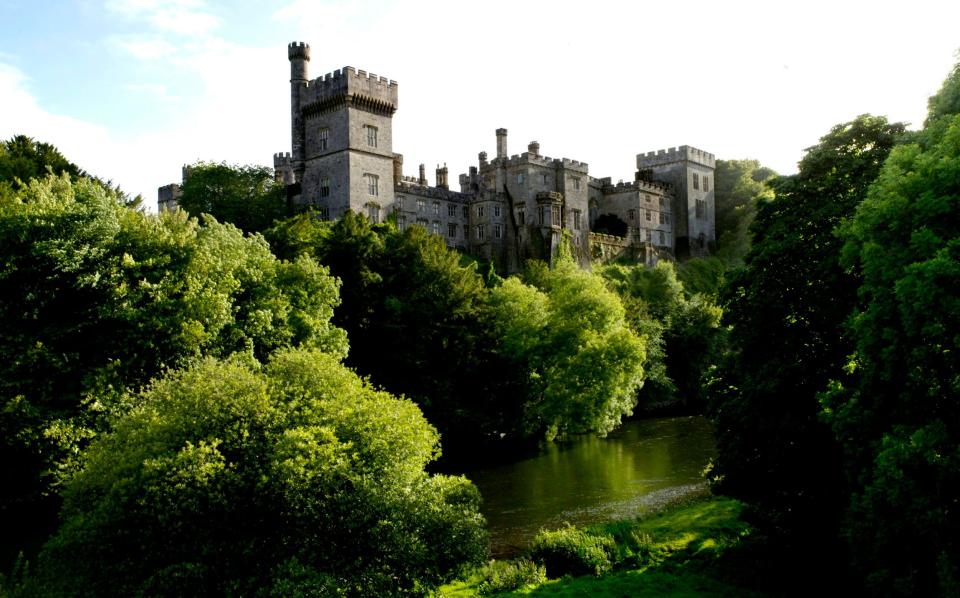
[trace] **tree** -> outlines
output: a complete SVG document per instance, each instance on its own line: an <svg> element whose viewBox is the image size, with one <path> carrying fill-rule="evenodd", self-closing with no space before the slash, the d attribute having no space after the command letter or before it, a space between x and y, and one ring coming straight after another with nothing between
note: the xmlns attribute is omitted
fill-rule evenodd
<svg viewBox="0 0 960 598"><path fill-rule="evenodd" d="M47 143L36 141L26 135L17 135L0 144L0 183L10 183L15 190L22 187L32 179L45 177L48 170L57 175L66 173L75 178L87 176L85 172L62 155L56 147Z"/></svg>
<svg viewBox="0 0 960 598"><path fill-rule="evenodd" d="M757 160L717 160L715 174L716 232L718 249L717 253L729 264L740 265L750 248L749 228L756 214L757 204L772 199L772 190L765 184L776 176L775 171L761 166Z"/></svg>
<svg viewBox="0 0 960 598"><path fill-rule="evenodd" d="M311 259L278 262L261 237L245 237L237 228L208 219L203 224L181 212L152 217L124 206L120 194L85 178L72 182L65 176L35 179L9 199L0 200L0 388L0 447L3 462L9 465L0 501L3 523L30 531L35 526L31 516L82 446L127 407L122 399L125 388L143 385L169 368L179 367L201 357L249 353L261 359L285 345L316 347L341 355L346 353L345 333L329 323L338 300L338 283Z"/></svg>
<svg viewBox="0 0 960 598"><path fill-rule="evenodd" d="M717 422L718 452L717 470L721 490L754 504L758 523L782 541L803 545L812 541L826 549L838 526L845 496L839 446L821 417L817 395L838 372L854 346L841 329L855 298L858 279L842 269L839 263L841 242L833 232L842 219L852 215L878 173L887 155L903 134L904 125L888 123L885 118L866 115L835 127L805 154L795 175L773 180L774 199L760 203L752 229L753 243L744 268L734 273L725 291L725 321L732 325L731 346L735 354L724 372L724 388L711 408Z"/></svg>
<svg viewBox="0 0 960 598"><path fill-rule="evenodd" d="M340 364L337 357L313 350L278 351L264 367L248 359L206 360L187 370L171 373L136 398L137 406L91 446L83 458L83 467L64 488L63 526L42 552L34 591L42 594L105 596L198 594L221 595L422 595L485 556L486 540L478 492L466 478L425 474L424 467L439 455L438 435L412 403L377 390Z"/></svg>
<svg viewBox="0 0 960 598"><path fill-rule="evenodd" d="M273 170L264 166L236 165L231 166L224 163L213 163L199 162L188 167L181 189L182 194L178 201L178 206L192 215L211 214L219 221L228 222L247 232L262 232L273 226L275 221L288 215L285 186L280 182L275 181Z"/></svg>
<svg viewBox="0 0 960 598"><path fill-rule="evenodd" d="M924 129L909 142L893 149L870 193L842 229L844 265L862 281L849 327L856 349L847 369L850 375L837 380L824 402L825 413L847 455L847 473L853 490L845 529L857 564L874 592L907 595L957 595L960 591L960 525L955 488L960 487L960 347L960 203L960 63L932 99Z"/></svg>
<svg viewBox="0 0 960 598"><path fill-rule="evenodd" d="M525 277L528 284L511 277L492 290L484 322L500 338L499 351L525 374L524 423L527 433L552 439L573 434L591 433L606 434L619 425L622 417L631 413L636 401L636 392L644 378L645 344L627 325L623 307L615 293L607 289L600 277L582 270L568 257L558 256L552 268L536 262L529 264Z"/></svg>

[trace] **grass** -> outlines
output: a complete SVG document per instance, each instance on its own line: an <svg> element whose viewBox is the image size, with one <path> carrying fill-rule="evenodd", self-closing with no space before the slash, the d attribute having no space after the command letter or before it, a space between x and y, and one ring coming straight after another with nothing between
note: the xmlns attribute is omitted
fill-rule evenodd
<svg viewBox="0 0 960 598"><path fill-rule="evenodd" d="M578 538L586 534L603 540L611 566L610 570L600 575L567 576L534 583L494 596L693 596L760 596L753 587L750 558L742 558L741 546L749 539L751 529L740 517L744 505L737 501L723 497L707 497L640 519L605 523L575 531ZM482 596L483 583L495 566L489 565L472 573L468 578L442 587L437 594L438 598Z"/></svg>

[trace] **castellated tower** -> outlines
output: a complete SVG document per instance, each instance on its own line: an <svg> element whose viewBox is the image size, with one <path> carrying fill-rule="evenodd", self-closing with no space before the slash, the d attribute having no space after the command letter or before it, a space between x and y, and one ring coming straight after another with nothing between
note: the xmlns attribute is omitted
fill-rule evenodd
<svg viewBox="0 0 960 598"><path fill-rule="evenodd" d="M365 214L375 222L384 218L394 199L394 155L392 147L392 117L398 106L398 83L348 66L313 80L308 77L309 45L296 41L287 47L291 68L291 116L292 148L290 164L294 173L294 196L297 203L315 205L324 217L338 219L348 209Z"/></svg>
<svg viewBox="0 0 960 598"><path fill-rule="evenodd" d="M680 147L637 154L638 179L648 177L669 183L674 189L673 211L674 217L675 253L678 258L709 256L715 244L715 216L714 181L715 155L693 147L684 145Z"/></svg>

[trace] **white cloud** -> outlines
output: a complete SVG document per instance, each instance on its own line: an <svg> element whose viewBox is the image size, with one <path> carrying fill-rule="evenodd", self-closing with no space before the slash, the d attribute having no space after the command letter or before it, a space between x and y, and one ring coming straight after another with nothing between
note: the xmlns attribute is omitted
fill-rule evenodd
<svg viewBox="0 0 960 598"><path fill-rule="evenodd" d="M108 0L105 5L108 10L125 16L130 19L147 21L160 31L185 35L203 35L208 34L219 25L220 19L206 9L206 3L199 0Z"/></svg>
<svg viewBox="0 0 960 598"><path fill-rule="evenodd" d="M128 84L123 87L127 90L134 93L143 94L162 102L177 104L182 103L182 98L169 93L166 85L155 83L141 83L139 84Z"/></svg>
<svg viewBox="0 0 960 598"><path fill-rule="evenodd" d="M163 39L157 38L147 39L143 39L139 37L116 37L109 40L115 45L139 59L146 60L155 60L168 57L172 55L176 52L176 47L172 44Z"/></svg>

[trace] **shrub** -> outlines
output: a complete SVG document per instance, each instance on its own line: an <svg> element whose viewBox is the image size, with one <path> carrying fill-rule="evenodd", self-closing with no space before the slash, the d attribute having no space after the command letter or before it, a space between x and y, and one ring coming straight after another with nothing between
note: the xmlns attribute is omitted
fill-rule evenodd
<svg viewBox="0 0 960 598"><path fill-rule="evenodd" d="M531 553L533 559L544 564L548 575L552 578L561 577L565 575L599 575L612 567L610 556L615 546L612 538L596 536L569 525L567 527L553 531L541 531L535 539Z"/></svg>
<svg viewBox="0 0 960 598"><path fill-rule="evenodd" d="M478 587L479 595L489 595L522 588L526 586L543 584L547 579L546 570L544 566L529 560L521 558L516 560L508 561L492 561L482 569L481 573L483 580Z"/></svg>

